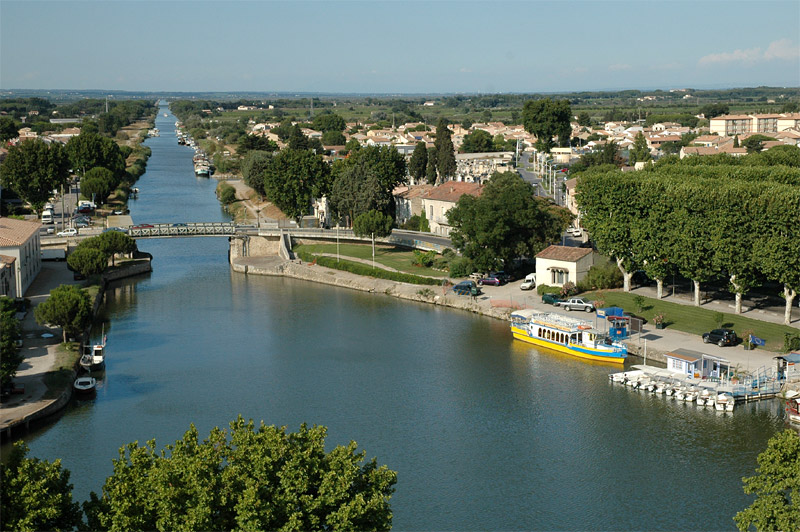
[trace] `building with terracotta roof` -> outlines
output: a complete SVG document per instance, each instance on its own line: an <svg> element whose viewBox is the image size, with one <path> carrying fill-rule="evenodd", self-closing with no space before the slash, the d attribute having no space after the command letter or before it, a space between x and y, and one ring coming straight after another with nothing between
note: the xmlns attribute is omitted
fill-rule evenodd
<svg viewBox="0 0 800 532"><path fill-rule="evenodd" d="M0 296L6 296L12 299L17 298L16 286L15 257L4 255L0 255Z"/></svg>
<svg viewBox="0 0 800 532"><path fill-rule="evenodd" d="M429 190L421 199L422 208L424 209L430 225L431 232L440 235L447 236L450 234L451 228L446 216L447 211L454 207L456 203L464 194L468 194L477 197L481 194L483 188L482 184L454 181L448 181Z"/></svg>
<svg viewBox="0 0 800 532"><path fill-rule="evenodd" d="M408 219L415 215L419 216L423 213L422 199L426 194L434 188L433 185L424 184L407 187L397 187L393 193L396 205L396 218L397 224L402 224L408 221Z"/></svg>
<svg viewBox="0 0 800 532"><path fill-rule="evenodd" d="M728 136L740 135L743 133L775 133L800 126L800 113L784 113L782 114L762 114L740 115L725 115L711 118L709 122L710 132Z"/></svg>
<svg viewBox="0 0 800 532"><path fill-rule="evenodd" d="M26 291L40 271L41 267L41 254L39 232L41 223L8 218L0 218L0 254L15 258L15 288L17 297L23 297Z"/></svg>
<svg viewBox="0 0 800 532"><path fill-rule="evenodd" d="M590 248L551 245L536 255L537 285L562 286L568 282L576 284L584 278L595 261L595 252Z"/></svg>

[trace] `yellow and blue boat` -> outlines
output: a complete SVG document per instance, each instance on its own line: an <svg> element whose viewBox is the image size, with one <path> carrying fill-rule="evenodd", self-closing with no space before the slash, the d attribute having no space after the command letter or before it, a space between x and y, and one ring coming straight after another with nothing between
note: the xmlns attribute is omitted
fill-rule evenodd
<svg viewBox="0 0 800 532"><path fill-rule="evenodd" d="M519 340L581 358L597 361L623 364L627 356L627 347L622 343L593 328L591 323L585 320L551 312L542 312L531 309L521 309L511 314L511 329L513 337Z"/></svg>

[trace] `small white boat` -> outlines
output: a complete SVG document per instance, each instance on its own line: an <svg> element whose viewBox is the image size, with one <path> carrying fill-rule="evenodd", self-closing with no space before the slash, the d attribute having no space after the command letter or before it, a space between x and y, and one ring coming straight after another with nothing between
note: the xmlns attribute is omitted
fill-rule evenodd
<svg viewBox="0 0 800 532"><path fill-rule="evenodd" d="M100 370L104 368L104 352L106 341L106 337L103 333L103 339L101 344L95 344L91 346L85 346L85 351L79 362L81 366L90 371Z"/></svg>
<svg viewBox="0 0 800 532"><path fill-rule="evenodd" d="M790 391L786 394L786 410L788 419L790 423L800 423L800 392Z"/></svg>
<svg viewBox="0 0 800 532"><path fill-rule="evenodd" d="M658 394L664 394L668 391L667 390L669 387L668 383L664 382L659 382L656 384L655 393Z"/></svg>
<svg viewBox="0 0 800 532"><path fill-rule="evenodd" d="M718 411L733 411L733 401L732 397L724 393L721 393L716 396L714 403L715 409Z"/></svg>
<svg viewBox="0 0 800 532"><path fill-rule="evenodd" d="M687 402L694 402L698 396L698 393L696 389L692 388L688 389L690 390L687 390L684 396L684 401Z"/></svg>
<svg viewBox="0 0 800 532"><path fill-rule="evenodd" d="M90 376L83 376L75 379L73 386L76 393L81 394L89 394L95 391L97 382L95 378Z"/></svg>
<svg viewBox="0 0 800 532"><path fill-rule="evenodd" d="M713 399L710 394L710 393L707 389L703 389L705 390L700 391L697 397L697 402L698 406L709 406L713 403Z"/></svg>
<svg viewBox="0 0 800 532"><path fill-rule="evenodd" d="M675 392L675 399L678 401L684 401L685 396L687 392L684 388L678 388Z"/></svg>

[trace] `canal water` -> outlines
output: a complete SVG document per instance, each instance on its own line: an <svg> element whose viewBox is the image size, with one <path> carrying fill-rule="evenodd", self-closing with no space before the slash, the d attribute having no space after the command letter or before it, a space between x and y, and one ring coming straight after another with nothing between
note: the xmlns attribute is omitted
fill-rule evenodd
<svg viewBox="0 0 800 532"><path fill-rule="evenodd" d="M397 530L734 530L732 516L751 501L741 490L741 477L753 474L756 457L783 422L779 403L768 402L740 407L732 416L612 386L606 376L617 368L544 352L512 340L506 323L462 312L290 279L248 276L229 271L226 238L186 238L139 241L139 248L154 255L152 274L113 285L103 309L108 337L107 368L95 400L76 402L56 423L26 437L32 456L52 460L60 457L72 474L76 500L87 500L90 491L99 492L121 445L155 438L160 448L177 440L193 422L203 435L240 415L295 430L303 423L327 425L329 446L353 441L399 474L392 506ZM153 151L130 211L135 223L209 221L228 220L214 196L215 181L193 176L190 149L176 144L173 115L163 106L156 122L163 136L146 141Z"/></svg>

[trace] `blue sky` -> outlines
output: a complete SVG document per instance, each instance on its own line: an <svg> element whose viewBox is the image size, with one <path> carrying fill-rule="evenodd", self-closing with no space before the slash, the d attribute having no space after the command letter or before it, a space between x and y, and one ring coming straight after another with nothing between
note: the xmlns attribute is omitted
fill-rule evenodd
<svg viewBox="0 0 800 532"><path fill-rule="evenodd" d="M770 86L800 86L800 1L774 1L558 1L479 2L211 1L60 1L56 2L0 0L0 89L98 89L150 91L264 91L418 93L445 92L543 92L638 88Z"/></svg>

